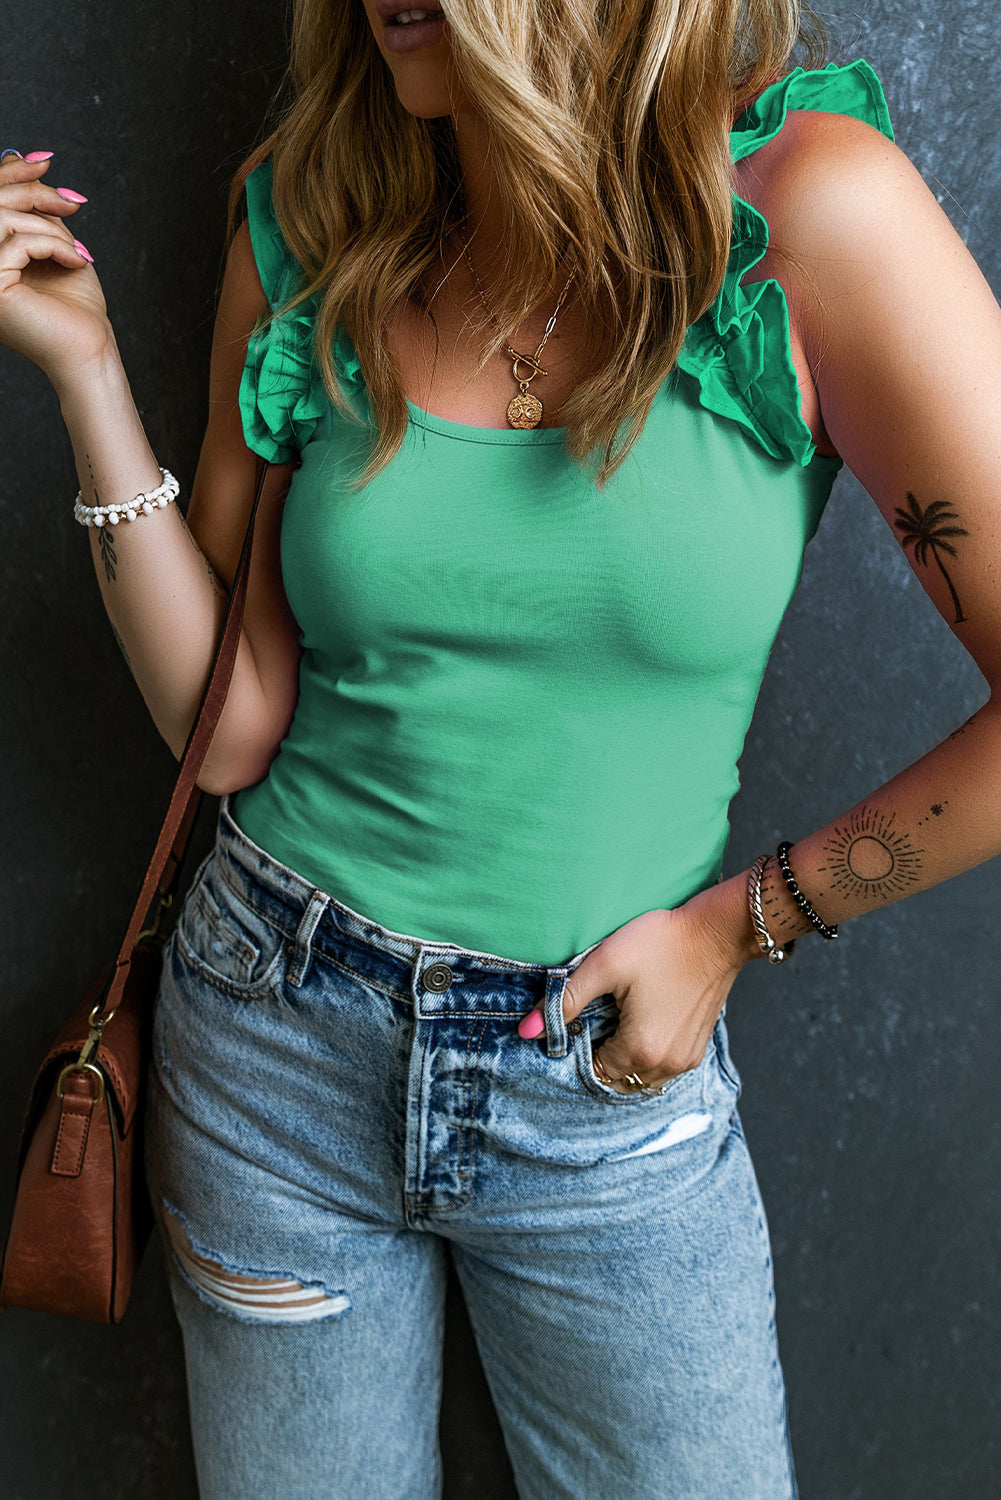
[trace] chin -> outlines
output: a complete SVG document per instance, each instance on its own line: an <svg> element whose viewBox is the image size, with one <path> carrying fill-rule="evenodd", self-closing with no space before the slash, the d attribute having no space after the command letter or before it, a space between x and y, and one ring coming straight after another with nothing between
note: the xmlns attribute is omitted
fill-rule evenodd
<svg viewBox="0 0 1001 1500"><path fill-rule="evenodd" d="M446 44L442 44L445 55L436 59L401 58L395 55L386 61L392 73L398 99L404 109L417 118L429 119L458 114L470 106L457 82L449 80L449 61Z"/></svg>
<svg viewBox="0 0 1001 1500"><path fill-rule="evenodd" d="M430 119L442 117L454 113L446 92L442 90L402 86L397 80L397 95L401 105L408 113L417 118Z"/></svg>

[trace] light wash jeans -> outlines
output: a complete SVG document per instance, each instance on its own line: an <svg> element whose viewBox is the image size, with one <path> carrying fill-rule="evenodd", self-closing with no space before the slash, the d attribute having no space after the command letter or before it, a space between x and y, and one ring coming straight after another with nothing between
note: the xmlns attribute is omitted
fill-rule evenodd
<svg viewBox="0 0 1001 1500"><path fill-rule="evenodd" d="M534 965L392 932L323 893L249 841L222 800L215 847L196 873L167 946L154 1023L154 1058L146 1121L147 1167L185 1351L194 1450L202 1500L432 1500L441 1495L438 1419L447 1256L452 1254L522 1500L789 1500L796 1495L776 1337L769 1231L736 1107L741 1085L720 1018L701 1063L657 1092L622 1096L597 1081L591 1051L616 1025L613 997L599 997L568 1027L560 1013L564 981L590 949L559 966ZM547 1030L534 1042L516 1035L518 1018L543 999Z"/></svg>

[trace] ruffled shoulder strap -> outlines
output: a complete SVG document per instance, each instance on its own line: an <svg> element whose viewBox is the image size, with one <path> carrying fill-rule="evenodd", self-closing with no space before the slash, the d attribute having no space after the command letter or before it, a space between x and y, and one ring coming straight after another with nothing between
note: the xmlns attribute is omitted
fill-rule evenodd
<svg viewBox="0 0 1001 1500"><path fill-rule="evenodd" d="M757 210L734 193L731 251L723 286L714 304L689 330L678 362L681 369L697 381L702 406L745 427L771 456L807 466L817 450L802 415L800 391L791 353L788 306L780 283L772 279L742 284L742 277L763 258L769 242L768 224ZM887 103L878 77L868 62L862 58L845 66L830 64L814 71L798 68L766 88L735 122L730 134L731 157L737 163L778 135L789 110L814 110L853 116L874 126L892 141L894 136Z"/></svg>
<svg viewBox="0 0 1001 1500"><path fill-rule="evenodd" d="M273 164L270 156L257 165L248 175L245 181L245 195L248 225L256 264L263 288L271 306L275 307L286 294L290 269L294 263L277 223L272 201Z"/></svg>
<svg viewBox="0 0 1001 1500"><path fill-rule="evenodd" d="M328 400L314 354L314 331L317 303L316 295L302 301L292 311L251 332L238 398L247 446L273 463L296 462L323 413ZM301 282L302 268L289 251L275 216L272 197L272 161L268 157L247 175L245 189L249 234L262 287L273 310L291 296Z"/></svg>

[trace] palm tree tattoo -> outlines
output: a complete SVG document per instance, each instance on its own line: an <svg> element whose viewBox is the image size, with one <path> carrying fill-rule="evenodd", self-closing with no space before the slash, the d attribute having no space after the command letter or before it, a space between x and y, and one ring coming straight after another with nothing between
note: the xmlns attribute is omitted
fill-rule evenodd
<svg viewBox="0 0 1001 1500"><path fill-rule="evenodd" d="M965 621L958 595L939 554L943 552L953 557L958 555L950 539L968 536L968 531L959 526L946 524L958 520L958 516L947 501L939 500L933 501L923 510L914 494L907 491L908 508L897 507L894 528L900 533L901 543L905 550L910 545L913 549L915 561L922 566L927 566L930 551L948 586L955 608L955 624Z"/></svg>

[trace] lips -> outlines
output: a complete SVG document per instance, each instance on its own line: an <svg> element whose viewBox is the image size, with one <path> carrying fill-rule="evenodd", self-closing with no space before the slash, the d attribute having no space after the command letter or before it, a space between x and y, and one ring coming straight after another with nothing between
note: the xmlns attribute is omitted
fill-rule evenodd
<svg viewBox="0 0 1001 1500"><path fill-rule="evenodd" d="M379 0L377 9L385 22L382 35L383 45L387 52L398 54L408 53L434 46L443 41L446 33L446 21L443 13L437 5L414 6L413 0ZM425 20L402 23L392 19L402 11L409 11L420 8L429 11Z"/></svg>
<svg viewBox="0 0 1001 1500"><path fill-rule="evenodd" d="M435 17L441 14L441 7L433 2L421 5L416 5L410 0L377 0L376 13L383 21L395 24L393 18L399 13L410 10L419 9L437 13Z"/></svg>

